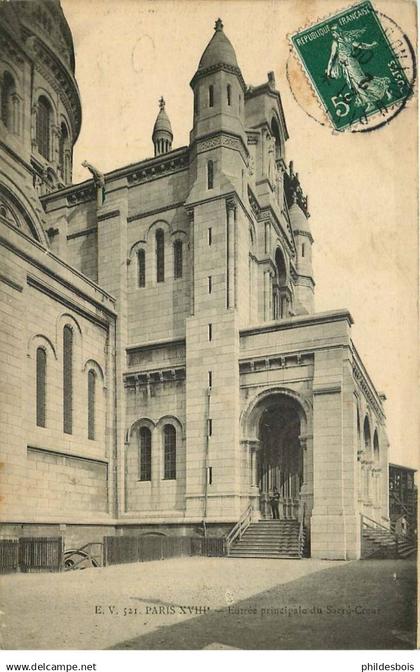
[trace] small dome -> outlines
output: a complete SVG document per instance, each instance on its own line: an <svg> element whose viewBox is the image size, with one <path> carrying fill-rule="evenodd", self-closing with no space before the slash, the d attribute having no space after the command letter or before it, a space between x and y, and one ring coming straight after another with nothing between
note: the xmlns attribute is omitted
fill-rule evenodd
<svg viewBox="0 0 420 672"><path fill-rule="evenodd" d="M289 209L289 213L291 225L293 231L297 231L297 230L306 232L311 234L311 231L308 219L301 208L298 203L294 202Z"/></svg>
<svg viewBox="0 0 420 672"><path fill-rule="evenodd" d="M233 66L237 68L239 67L237 61L235 52L233 47L223 30L223 24L220 18L215 22L215 32L212 38L208 44L199 62L198 70L203 70L215 65L223 64Z"/></svg>
<svg viewBox="0 0 420 672"><path fill-rule="evenodd" d="M172 129L170 121L165 109L165 102L163 98L160 98L159 105L160 109L155 122L153 130L153 137L157 133L162 131L168 133L173 137Z"/></svg>

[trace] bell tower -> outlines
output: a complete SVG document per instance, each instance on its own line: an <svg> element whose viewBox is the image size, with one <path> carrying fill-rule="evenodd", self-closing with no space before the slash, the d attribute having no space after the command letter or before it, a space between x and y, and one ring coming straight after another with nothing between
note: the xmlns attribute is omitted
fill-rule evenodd
<svg viewBox="0 0 420 672"><path fill-rule="evenodd" d="M170 152L172 148L173 135L170 121L165 109L165 101L162 96L159 101L159 112L157 116L153 130L152 139L154 146L154 154L157 156Z"/></svg>

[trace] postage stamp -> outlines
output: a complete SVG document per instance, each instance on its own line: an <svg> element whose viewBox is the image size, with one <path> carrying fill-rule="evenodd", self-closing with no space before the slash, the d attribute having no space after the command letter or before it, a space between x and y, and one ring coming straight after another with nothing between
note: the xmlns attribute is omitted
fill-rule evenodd
<svg viewBox="0 0 420 672"><path fill-rule="evenodd" d="M366 0L295 33L290 36L290 40L308 78L334 129L342 131L356 124L368 124L368 119L374 115L385 114L405 102L412 93L412 84L406 74L406 68L400 58L398 52L386 33L370 0Z"/></svg>

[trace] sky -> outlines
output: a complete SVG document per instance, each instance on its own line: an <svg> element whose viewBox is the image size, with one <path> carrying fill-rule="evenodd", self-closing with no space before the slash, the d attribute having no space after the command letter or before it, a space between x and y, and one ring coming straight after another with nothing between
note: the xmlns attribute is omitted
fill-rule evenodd
<svg viewBox="0 0 420 672"><path fill-rule="evenodd" d="M73 179L76 183L91 176L80 164L85 158L103 172L153 156L152 129L158 110L158 99L163 94L174 133L173 148L187 145L192 124L193 100L189 84L219 16L223 19L225 32L234 46L241 71L247 84L257 85L266 81L268 71L274 71L282 101L290 138L286 144L286 160L293 160L305 192L309 194L310 222L315 241L313 254L316 286L316 311L349 308L355 323L352 329L353 341L377 389L385 394L391 462L419 467L418 321L417 316L418 275L417 174L417 96L410 100L405 110L386 126L371 133L333 133L329 127L321 125L308 114L316 101L309 101L305 111L292 93L286 73L290 57L287 35L350 5L347 0L204 0L60 0L75 40L76 76L81 93L83 117L81 134L75 147ZM374 7L394 20L415 45L415 3L410 0L376 0Z"/></svg>

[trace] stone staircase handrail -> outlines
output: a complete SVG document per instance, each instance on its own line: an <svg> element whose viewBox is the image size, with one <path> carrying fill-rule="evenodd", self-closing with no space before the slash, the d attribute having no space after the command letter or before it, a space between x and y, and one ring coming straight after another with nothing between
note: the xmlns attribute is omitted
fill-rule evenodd
<svg viewBox="0 0 420 672"><path fill-rule="evenodd" d="M248 528L252 521L252 514L253 510L250 504L245 511L244 511L239 520L225 537L226 551L228 556L229 555L231 547L234 542L238 537L241 538L244 533Z"/></svg>

